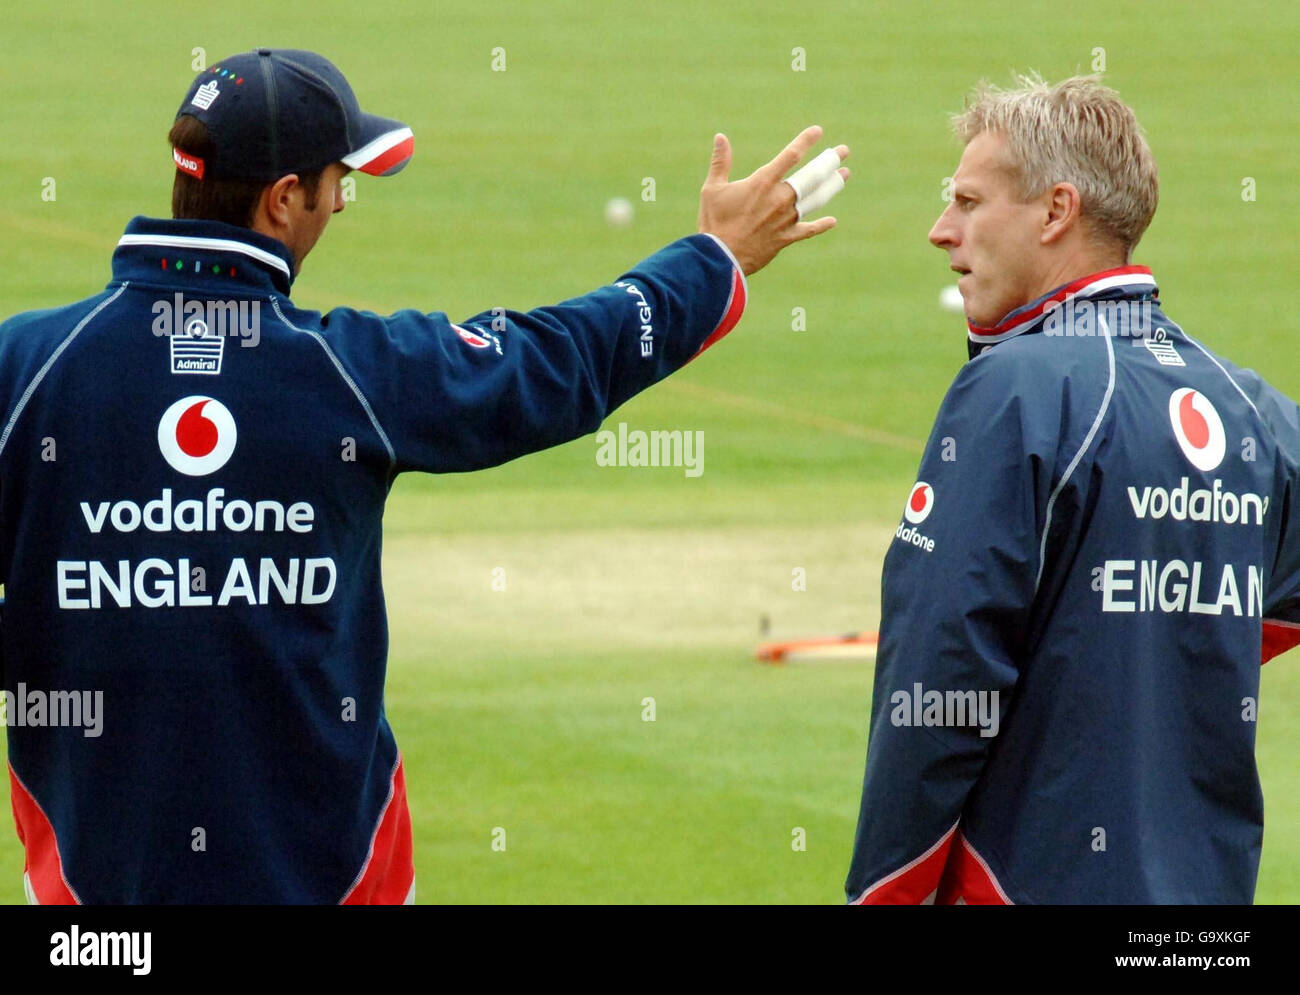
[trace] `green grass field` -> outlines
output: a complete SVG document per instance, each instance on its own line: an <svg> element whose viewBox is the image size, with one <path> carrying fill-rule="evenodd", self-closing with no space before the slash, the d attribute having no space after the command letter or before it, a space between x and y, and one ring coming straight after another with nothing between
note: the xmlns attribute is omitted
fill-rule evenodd
<svg viewBox="0 0 1300 995"><path fill-rule="evenodd" d="M406 757L421 902L838 902L850 853L865 749L871 668L858 662L769 668L752 661L762 615L778 637L876 628L880 565L941 395L965 357L964 325L936 307L948 263L925 239L960 151L946 124L973 82L1032 67L1054 80L1106 60L1107 78L1138 111L1161 168L1162 204L1134 260L1154 268L1168 312L1194 335L1300 398L1300 316L1291 299L1300 265L1295 79L1300 66L1300 8L1247 0L1225 7L1171 3L818 3L807 25L795 25L784 3L395 3L228 3L180 7L98 2L6 8L0 39L0 316L86 297L107 283L110 250L132 214L167 215L173 170L165 136L202 46L208 61L261 45L316 48L341 65L367 109L408 120L418 137L414 162L394 180L358 179L355 203L334 220L294 288L300 306L420 307L462 317L499 305L524 310L592 289L693 227L713 132L731 136L738 176L763 163L807 123L854 147L850 187L833 206L841 227L818 242L796 247L751 280L751 309L726 343L614 414L608 424L705 432L705 471L598 468L593 437L477 475L403 478L388 505L385 567L392 639L386 709ZM1265 667L1258 750L1268 812L1258 902L1294 902L1300 894L1300 662L1293 653ZM0 832L0 902L21 902L22 851L11 829ZM605 225L602 205L614 195L634 200L638 218L624 230ZM491 849L494 827L506 829L506 852ZM643 178L655 179L656 200L641 201ZM655 699L656 721L642 721L643 698ZM807 591L792 591L794 569L806 570ZM806 851L791 849L794 828L806 830ZM1257 200L1242 200L1243 178L1254 178ZM805 311L807 330L791 330L794 308ZM505 49L506 71L490 68L496 47ZM56 180L56 200L42 200L44 178Z"/></svg>

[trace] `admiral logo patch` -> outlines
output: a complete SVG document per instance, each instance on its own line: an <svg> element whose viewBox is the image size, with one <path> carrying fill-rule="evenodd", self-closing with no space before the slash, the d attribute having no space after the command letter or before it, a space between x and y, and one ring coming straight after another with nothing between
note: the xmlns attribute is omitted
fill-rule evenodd
<svg viewBox="0 0 1300 995"><path fill-rule="evenodd" d="M221 372L224 344L224 337L211 329L203 319L195 317L185 323L182 334L170 336L171 370L172 374L202 374L217 375Z"/></svg>
<svg viewBox="0 0 1300 995"><path fill-rule="evenodd" d="M208 109L220 95L216 80L213 80L208 83L201 85L197 90L191 102L194 105L203 110Z"/></svg>
<svg viewBox="0 0 1300 995"><path fill-rule="evenodd" d="M1142 343L1161 365L1174 366L1186 366L1185 362L1170 341L1164 329L1156 329L1154 333L1141 339Z"/></svg>

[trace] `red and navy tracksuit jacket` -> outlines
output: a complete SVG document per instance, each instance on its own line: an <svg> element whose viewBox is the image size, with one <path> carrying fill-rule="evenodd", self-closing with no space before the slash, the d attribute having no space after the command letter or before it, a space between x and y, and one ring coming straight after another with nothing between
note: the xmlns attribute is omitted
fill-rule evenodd
<svg viewBox="0 0 1300 995"><path fill-rule="evenodd" d="M394 479L404 471L451 472L488 467L589 434L616 407L692 359L735 326L745 306L745 279L729 252L712 235L687 236L649 257L615 283L558 305L521 313L497 309L455 325L442 313L299 310L289 301L294 259L278 241L220 223L136 219L119 242L107 290L72 306L20 315L0 325L0 579L5 586L3 675L13 810L25 851L29 895L41 903L401 903L413 888L412 842L402 760L383 707L387 633L380 567L383 508Z"/></svg>
<svg viewBox="0 0 1300 995"><path fill-rule="evenodd" d="M1295 405L1255 375L1212 353L1162 314L1149 270L1130 265L1077 280L1008 315L996 328L971 328L970 356L943 401L883 567L881 628L861 811L846 892L855 903L1249 903L1253 899L1262 840L1263 806L1254 753L1261 662L1300 639L1300 416Z"/></svg>

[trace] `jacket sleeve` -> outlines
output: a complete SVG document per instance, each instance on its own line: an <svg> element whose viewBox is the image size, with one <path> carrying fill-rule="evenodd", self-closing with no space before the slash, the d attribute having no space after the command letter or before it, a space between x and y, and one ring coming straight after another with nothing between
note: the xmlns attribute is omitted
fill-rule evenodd
<svg viewBox="0 0 1300 995"><path fill-rule="evenodd" d="M1275 556L1269 574L1269 583L1264 595L1261 655L1261 664L1300 644L1300 407L1250 370L1236 370L1233 376L1254 405L1275 448L1275 470L1274 493L1280 496Z"/></svg>
<svg viewBox="0 0 1300 995"><path fill-rule="evenodd" d="M709 234L682 238L649 257L614 282L585 295L524 313L496 308L455 323L442 313L400 312L388 317L341 308L323 316L321 333L367 403L396 470L467 471L491 466L592 433L610 412L641 391L672 373L730 331L741 318L747 296L743 273L722 242Z"/></svg>
<svg viewBox="0 0 1300 995"><path fill-rule="evenodd" d="M850 903L933 903L967 796L981 773L1015 689L1038 578L1041 543L1063 419L1059 394L1054 400L1005 346L965 364L942 404L883 568L881 625L861 808L846 893Z"/></svg>

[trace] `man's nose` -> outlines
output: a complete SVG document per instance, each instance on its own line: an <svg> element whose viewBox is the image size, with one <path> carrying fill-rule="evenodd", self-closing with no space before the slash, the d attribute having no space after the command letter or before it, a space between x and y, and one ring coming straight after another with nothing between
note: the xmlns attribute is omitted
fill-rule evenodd
<svg viewBox="0 0 1300 995"><path fill-rule="evenodd" d="M937 248L949 248L957 244L957 229L951 218L951 213L954 205L950 204L941 214L929 232L928 239Z"/></svg>

